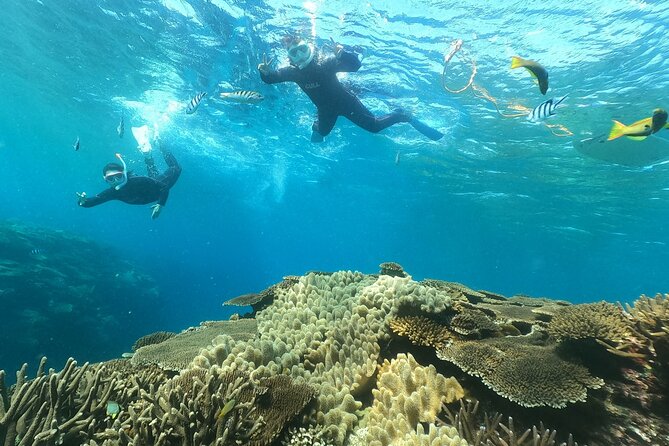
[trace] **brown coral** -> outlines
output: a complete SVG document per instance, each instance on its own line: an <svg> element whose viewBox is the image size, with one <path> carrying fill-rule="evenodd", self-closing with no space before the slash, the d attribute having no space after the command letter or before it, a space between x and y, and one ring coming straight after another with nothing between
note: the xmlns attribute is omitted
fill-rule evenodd
<svg viewBox="0 0 669 446"><path fill-rule="evenodd" d="M623 341L631 335L631 323L624 315L620 307L604 301L595 303L567 306L557 311L548 326L548 331L551 336L559 341L567 339L581 339L590 338L617 343Z"/></svg>
<svg viewBox="0 0 669 446"><path fill-rule="evenodd" d="M175 336L177 334L173 332L162 331L158 331L141 337L133 344L132 348L133 352L144 346L155 344L158 344L162 342Z"/></svg>
<svg viewBox="0 0 669 446"><path fill-rule="evenodd" d="M209 346L214 338L225 333L234 339L245 340L253 338L257 331L257 324L255 319L241 319L234 321L219 321L203 322L199 327L187 330L158 344L148 345L138 349L131 360L134 365L145 364L156 364L164 369L177 371L186 369L191 361L199 354L200 350Z"/></svg>
<svg viewBox="0 0 669 446"><path fill-rule="evenodd" d="M453 336L447 327L441 325L425 317L415 316L397 317L390 320L389 325L393 332L399 335L408 337L411 342L418 345L428 346L436 348L440 348L451 340Z"/></svg>
<svg viewBox="0 0 669 446"><path fill-rule="evenodd" d="M669 335L669 294L658 294L653 298L643 295L635 301L633 306L627 305L627 312L634 318L641 333L650 339L657 339Z"/></svg>
<svg viewBox="0 0 669 446"><path fill-rule="evenodd" d="M562 409L567 403L585 401L588 388L595 389L603 385L603 380L591 376L585 367L559 358L553 348L530 344L522 336L517 339L510 338L488 339L476 341L458 341L437 351L439 358L453 363L470 375L479 376L486 385L498 394L525 407L547 406Z"/></svg>
<svg viewBox="0 0 669 446"><path fill-rule="evenodd" d="M449 327L451 330L461 335L468 336L486 334L493 334L499 332L499 327L483 312L476 310L464 310L456 315L450 320Z"/></svg>
<svg viewBox="0 0 669 446"><path fill-rule="evenodd" d="M394 277L408 277L401 265L397 263L393 262L384 262L379 265L380 269L380 275L386 275Z"/></svg>

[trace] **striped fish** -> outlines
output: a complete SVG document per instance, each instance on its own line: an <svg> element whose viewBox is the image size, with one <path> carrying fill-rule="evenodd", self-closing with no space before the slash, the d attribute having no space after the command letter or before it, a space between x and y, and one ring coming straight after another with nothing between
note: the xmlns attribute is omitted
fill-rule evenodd
<svg viewBox="0 0 669 446"><path fill-rule="evenodd" d="M558 99L552 98L542 103L533 109L526 119L532 122L539 122L551 116L556 114L556 110L558 106L564 101L567 96L566 95Z"/></svg>
<svg viewBox="0 0 669 446"><path fill-rule="evenodd" d="M206 95L208 93L204 92L199 92L201 93L196 94L189 102L186 108L186 114L193 114L197 109L202 100Z"/></svg>
<svg viewBox="0 0 669 446"><path fill-rule="evenodd" d="M261 102L265 98L259 93L254 91L242 90L231 92L226 92L220 93L220 98L227 100L240 103L246 103L253 104Z"/></svg>

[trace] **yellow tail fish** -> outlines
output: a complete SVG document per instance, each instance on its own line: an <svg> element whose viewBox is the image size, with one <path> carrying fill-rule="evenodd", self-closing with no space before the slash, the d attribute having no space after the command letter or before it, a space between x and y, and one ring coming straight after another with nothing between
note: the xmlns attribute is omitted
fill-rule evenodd
<svg viewBox="0 0 669 446"><path fill-rule="evenodd" d="M624 136L634 140L644 140L650 135L657 132L663 128L669 128L669 124L667 124L668 115L666 111L658 108L653 111L652 117L645 118L627 126L618 121L613 120L614 124L611 130L607 140L610 141L618 138Z"/></svg>
<svg viewBox="0 0 669 446"><path fill-rule="evenodd" d="M546 94L548 87L548 72L543 66L536 62L531 60L527 60L517 56L512 56L511 67L513 69L523 67L527 69L537 81L542 94Z"/></svg>

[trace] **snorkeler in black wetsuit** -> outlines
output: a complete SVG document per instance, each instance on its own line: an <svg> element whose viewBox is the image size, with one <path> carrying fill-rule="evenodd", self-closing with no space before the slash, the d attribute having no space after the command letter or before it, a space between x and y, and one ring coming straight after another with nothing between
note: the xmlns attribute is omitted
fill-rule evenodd
<svg viewBox="0 0 669 446"><path fill-rule="evenodd" d="M176 159L163 145L158 144L168 168L163 174L159 173L150 151L142 150L145 154L145 161L149 176L140 176L127 171L125 163L120 154L115 154L121 163L108 163L103 169L103 178L111 187L90 198L84 193L78 193L78 205L88 208L96 206L111 200L118 200L129 204L138 205L158 202L152 206L152 220L158 217L168 198L169 190L177 181L181 173L181 168Z"/></svg>
<svg viewBox="0 0 669 446"><path fill-rule="evenodd" d="M420 131L417 125L421 125L433 132L425 135L433 139L440 139L442 134L413 119L410 112L400 109L396 110L392 113L377 117L352 93L339 82L336 72L356 72L362 65L357 55L344 49L341 45L335 45L335 57L318 58L314 46L292 36L284 39L291 65L274 71L270 69L271 62L264 55L263 62L257 66L264 83L295 82L305 92L317 108L318 114L317 119L312 126L312 142L321 142L332 130L339 115L343 116L363 129L375 133L395 124L403 122L410 123Z"/></svg>

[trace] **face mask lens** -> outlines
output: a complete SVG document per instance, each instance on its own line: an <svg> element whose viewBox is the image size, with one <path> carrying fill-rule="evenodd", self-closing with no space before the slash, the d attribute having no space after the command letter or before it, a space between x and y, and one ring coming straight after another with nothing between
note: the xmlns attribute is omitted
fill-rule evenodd
<svg viewBox="0 0 669 446"><path fill-rule="evenodd" d="M308 52L308 46L305 44L300 44L300 45L293 47L289 50L289 56L294 57L294 58L299 57L304 53Z"/></svg>
<svg viewBox="0 0 669 446"><path fill-rule="evenodd" d="M123 173L121 172L115 172L107 174L106 174L104 178L107 182L112 183L118 183L122 181L123 179Z"/></svg>

